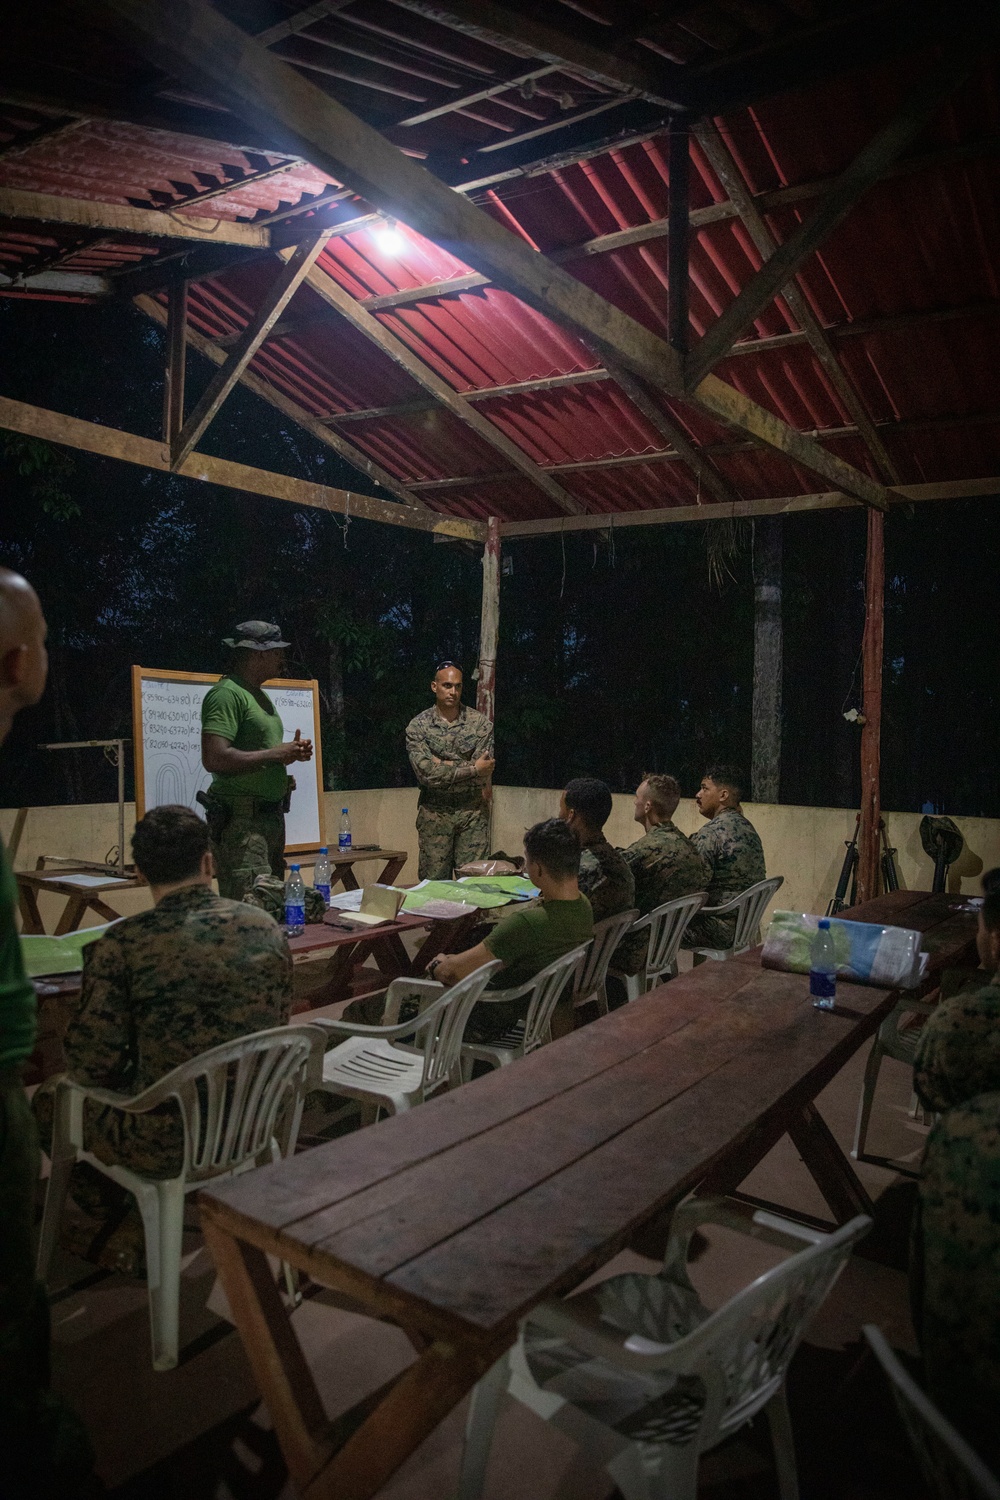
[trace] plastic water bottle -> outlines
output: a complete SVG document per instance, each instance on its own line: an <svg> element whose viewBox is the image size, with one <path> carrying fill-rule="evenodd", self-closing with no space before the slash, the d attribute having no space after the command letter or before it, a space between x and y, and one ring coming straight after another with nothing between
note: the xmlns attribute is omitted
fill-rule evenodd
<svg viewBox="0 0 1000 1500"><path fill-rule="evenodd" d="M829 919L824 917L819 920L818 930L811 946L810 991L814 1007L831 1011L835 1006L836 985L836 964L834 942Z"/></svg>
<svg viewBox="0 0 1000 1500"><path fill-rule="evenodd" d="M329 907L330 901L330 895L331 873L327 847L323 846L319 851L319 855L315 863L313 883L316 890L323 898L325 906Z"/></svg>
<svg viewBox="0 0 1000 1500"><path fill-rule="evenodd" d="M351 823L347 807L343 807L339 827L339 831L338 844L340 851L345 851L350 850L352 845L351 828Z"/></svg>
<svg viewBox="0 0 1000 1500"><path fill-rule="evenodd" d="M291 864L290 875L285 888L285 923L287 936L298 936L304 932L305 920L305 888L300 872L300 864Z"/></svg>

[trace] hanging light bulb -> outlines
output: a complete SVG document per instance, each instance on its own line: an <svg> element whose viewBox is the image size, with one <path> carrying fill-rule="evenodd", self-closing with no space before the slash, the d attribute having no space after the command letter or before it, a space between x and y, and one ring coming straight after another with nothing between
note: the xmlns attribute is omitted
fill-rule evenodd
<svg viewBox="0 0 1000 1500"><path fill-rule="evenodd" d="M374 229L373 233L376 244L383 254L392 256L401 254L405 247L405 241L394 218L386 217L383 222Z"/></svg>

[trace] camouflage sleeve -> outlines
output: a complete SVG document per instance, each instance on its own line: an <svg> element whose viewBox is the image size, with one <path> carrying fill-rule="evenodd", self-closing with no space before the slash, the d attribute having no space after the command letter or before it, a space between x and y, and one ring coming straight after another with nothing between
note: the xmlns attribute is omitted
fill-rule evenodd
<svg viewBox="0 0 1000 1500"><path fill-rule="evenodd" d="M975 994L965 994L943 1002L924 1025L914 1062L914 1088L925 1108L942 1112L979 1094L1000 1090L1000 988L988 984Z"/></svg>
<svg viewBox="0 0 1000 1500"><path fill-rule="evenodd" d="M484 757L494 758L494 724L483 714L483 724L476 743L473 759Z"/></svg>
<svg viewBox="0 0 1000 1500"><path fill-rule="evenodd" d="M128 1076L136 1064L131 1024L129 1015L125 966L120 944L106 936L84 949L82 990L79 1006L68 1027L64 1042L68 1071L75 1081L93 1086L120 1089L127 1086Z"/></svg>
<svg viewBox="0 0 1000 1500"><path fill-rule="evenodd" d="M477 780L478 775L472 762L453 764L435 763L435 759L419 729L410 724L406 732L406 747L410 762L419 784L430 789L441 790Z"/></svg>
<svg viewBox="0 0 1000 1500"><path fill-rule="evenodd" d="M690 834L690 842L706 862L710 869L714 870L718 848L718 830L713 830L713 820L710 820Z"/></svg>

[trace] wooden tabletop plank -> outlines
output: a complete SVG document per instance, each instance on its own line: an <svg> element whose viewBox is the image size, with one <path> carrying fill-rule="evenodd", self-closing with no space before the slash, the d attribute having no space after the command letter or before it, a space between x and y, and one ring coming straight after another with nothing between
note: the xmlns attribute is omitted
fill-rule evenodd
<svg viewBox="0 0 1000 1500"><path fill-rule="evenodd" d="M790 1096L811 1097L857 1048L859 1026L869 1034L894 1002L892 992L866 992L878 1000L861 1021L818 1013L804 1000L795 1017L723 1068L582 1159L388 1275L389 1285L413 1298L416 1317L420 1306L449 1312L483 1330L514 1322L542 1298L575 1284L615 1253L650 1216L694 1187L714 1165L758 1127L764 1117L786 1104ZM839 1020L838 1033L830 1046L830 1030Z"/></svg>
<svg viewBox="0 0 1000 1500"><path fill-rule="evenodd" d="M226 1208L271 1227L280 1229L505 1121L643 1051L749 981L747 971L728 964L704 964L682 988L674 981L645 997L650 1004L632 1003L552 1044L514 1065L475 1081L474 1085L441 1096L412 1111L236 1179L204 1188L201 1195L212 1200L224 1217Z"/></svg>
<svg viewBox="0 0 1000 1500"><path fill-rule="evenodd" d="M683 1094L688 1094L769 1042L779 1027L792 1027L798 1035L802 1007L809 997L800 975L793 984L774 986L770 977L759 973L725 1005L718 1005L641 1054L516 1118L375 1188L285 1229L288 1241L311 1244L316 1251L380 1277L472 1224L587 1156L595 1161L604 1146ZM825 1027L823 1056L835 1027ZM882 1003L878 993L869 991L866 1000Z"/></svg>

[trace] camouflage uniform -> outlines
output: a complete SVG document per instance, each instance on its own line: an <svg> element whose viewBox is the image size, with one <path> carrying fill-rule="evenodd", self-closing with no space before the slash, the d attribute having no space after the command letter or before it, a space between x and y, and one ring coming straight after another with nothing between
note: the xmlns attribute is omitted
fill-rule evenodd
<svg viewBox="0 0 1000 1500"><path fill-rule="evenodd" d="M258 798L226 798L222 817L214 816L210 807L208 821L220 895L236 901L242 900L259 875L270 875L283 881L285 866L285 821L283 803L263 803Z"/></svg>
<svg viewBox="0 0 1000 1500"><path fill-rule="evenodd" d="M690 841L705 859L711 872L707 906L724 905L750 887L766 878L764 855L760 839L754 827L742 813L734 809L724 809L693 834ZM683 943L684 948L701 947L725 948L732 944L735 928L735 917L715 918L698 915L689 927Z"/></svg>
<svg viewBox="0 0 1000 1500"><path fill-rule="evenodd" d="M651 828L643 837L620 852L633 875L635 888L635 905L643 916L671 900L707 889L710 878L710 870L706 860L671 820ZM612 966L627 974L637 974L642 967L648 946L648 931L627 934L613 956Z"/></svg>
<svg viewBox="0 0 1000 1500"><path fill-rule="evenodd" d="M64 1041L69 1076L80 1082L130 1095L139 1094L177 1066L222 1043L287 1022L291 1000L291 960L284 934L268 915L215 895L207 886L191 886L169 894L153 909L123 920L85 950L81 999ZM86 1142L101 1161L116 1161L155 1177L173 1176L183 1164L183 1134L176 1106L169 1103L146 1115L126 1116L111 1108L87 1106Z"/></svg>
<svg viewBox="0 0 1000 1500"><path fill-rule="evenodd" d="M914 1305L930 1395L991 1469L1000 1470L1000 1431L996 1419L1000 1406L1000 1092L980 1093L949 1109L936 1124L928 1140L920 1189L920 1219L914 1246Z"/></svg>
<svg viewBox="0 0 1000 1500"><path fill-rule="evenodd" d="M493 755L493 726L487 716L463 705L454 724L446 721L434 705L411 719L406 731L406 750L420 787L417 826L419 845L419 878L424 879L451 879L456 866L485 857L488 851L489 813L482 794L483 785L473 766L476 759Z"/></svg>
<svg viewBox="0 0 1000 1500"><path fill-rule="evenodd" d="M285 881L271 875L257 875L252 888L243 898L243 903L265 912L281 926L285 921ZM322 922L327 907L320 891L305 885L305 920L308 925Z"/></svg>
<svg viewBox="0 0 1000 1500"><path fill-rule="evenodd" d="M611 845L601 834L594 842L584 846L581 852L579 875L579 890L590 899L595 923L630 909L635 905L635 883L632 871L620 852Z"/></svg>
<svg viewBox="0 0 1000 1500"><path fill-rule="evenodd" d="M984 985L981 974L979 987L942 1001L924 1025L914 1063L914 1088L927 1110L944 1111L977 1094L1000 1090L1000 975Z"/></svg>

